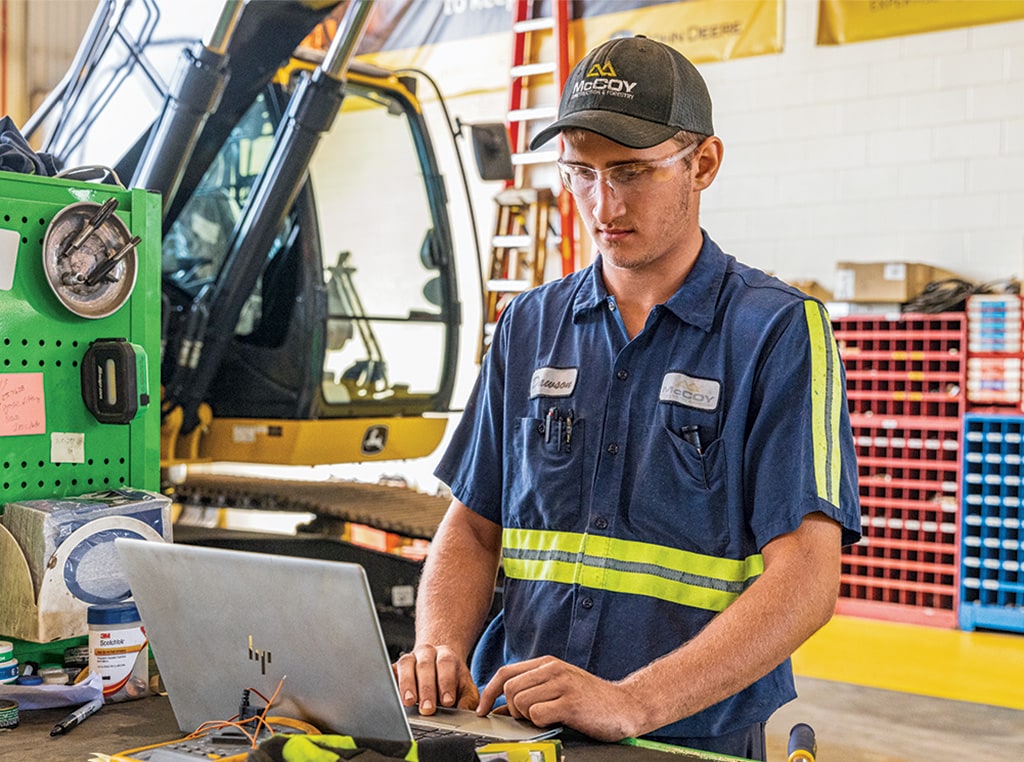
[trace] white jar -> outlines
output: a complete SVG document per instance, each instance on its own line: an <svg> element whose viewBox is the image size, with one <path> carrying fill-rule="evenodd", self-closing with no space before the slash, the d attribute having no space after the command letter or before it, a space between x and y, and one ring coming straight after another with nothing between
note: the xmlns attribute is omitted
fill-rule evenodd
<svg viewBox="0 0 1024 762"><path fill-rule="evenodd" d="M90 606L87 611L87 619L89 627L89 672L101 675L104 699L108 702L117 702L140 698L149 694L148 663L148 639L134 603L130 601Z"/></svg>

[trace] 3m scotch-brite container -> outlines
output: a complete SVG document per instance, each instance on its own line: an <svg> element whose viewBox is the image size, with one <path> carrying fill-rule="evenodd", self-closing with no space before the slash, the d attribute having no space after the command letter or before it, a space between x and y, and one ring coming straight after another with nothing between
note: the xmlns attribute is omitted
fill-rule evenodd
<svg viewBox="0 0 1024 762"><path fill-rule="evenodd" d="M140 698L148 695L148 640L136 606L132 601L90 606L87 611L87 619L89 627L89 662L90 674L100 674L102 682L104 699L108 702L117 702Z"/></svg>

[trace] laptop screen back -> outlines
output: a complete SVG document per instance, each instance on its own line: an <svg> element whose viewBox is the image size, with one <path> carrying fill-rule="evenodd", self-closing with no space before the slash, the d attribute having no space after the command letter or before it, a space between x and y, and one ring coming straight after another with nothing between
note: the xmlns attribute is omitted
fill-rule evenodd
<svg viewBox="0 0 1024 762"><path fill-rule="evenodd" d="M238 712L244 689L252 688L269 698L281 687L270 714L305 720L322 731L404 742L412 736L400 701L363 567L357 564L118 538L115 543L180 729L190 733L205 721L229 719Z"/></svg>

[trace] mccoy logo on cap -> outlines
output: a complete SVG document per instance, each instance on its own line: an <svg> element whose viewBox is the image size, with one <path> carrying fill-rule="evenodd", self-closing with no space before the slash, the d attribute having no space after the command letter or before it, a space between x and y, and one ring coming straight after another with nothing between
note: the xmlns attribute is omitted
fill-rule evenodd
<svg viewBox="0 0 1024 762"><path fill-rule="evenodd" d="M603 64L596 63L591 66L582 80L578 80L571 85L572 91L570 97L574 98L589 92L599 92L620 97L631 97L637 83L618 78L614 68L610 61Z"/></svg>
<svg viewBox="0 0 1024 762"><path fill-rule="evenodd" d="M705 82L693 64L673 48L642 36L609 40L595 49L576 65L562 93L558 119L534 137L529 147L535 150L566 128L580 128L592 131L631 148L648 148L668 140L681 130L707 136L713 134L711 101Z"/></svg>

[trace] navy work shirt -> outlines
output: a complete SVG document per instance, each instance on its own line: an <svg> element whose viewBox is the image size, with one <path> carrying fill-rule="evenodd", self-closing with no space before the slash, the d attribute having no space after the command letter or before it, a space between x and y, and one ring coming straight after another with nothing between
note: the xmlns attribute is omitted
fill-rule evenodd
<svg viewBox="0 0 1024 762"><path fill-rule="evenodd" d="M759 550L774 538L797 529L805 515L819 511L841 523L846 544L857 540L860 526L854 449L845 398L845 378L824 307L795 289L726 255L705 235L701 253L678 292L652 310L642 331L630 341L601 275L601 262L517 296L503 313L465 413L436 472L463 504L503 528L504 610L488 626L473 658L474 679L483 686L500 665L551 654L609 680L618 680L687 642L756 579L764 565ZM775 709L795 696L789 660L752 686L710 708L651 733L652 738L719 736L767 719Z"/></svg>

